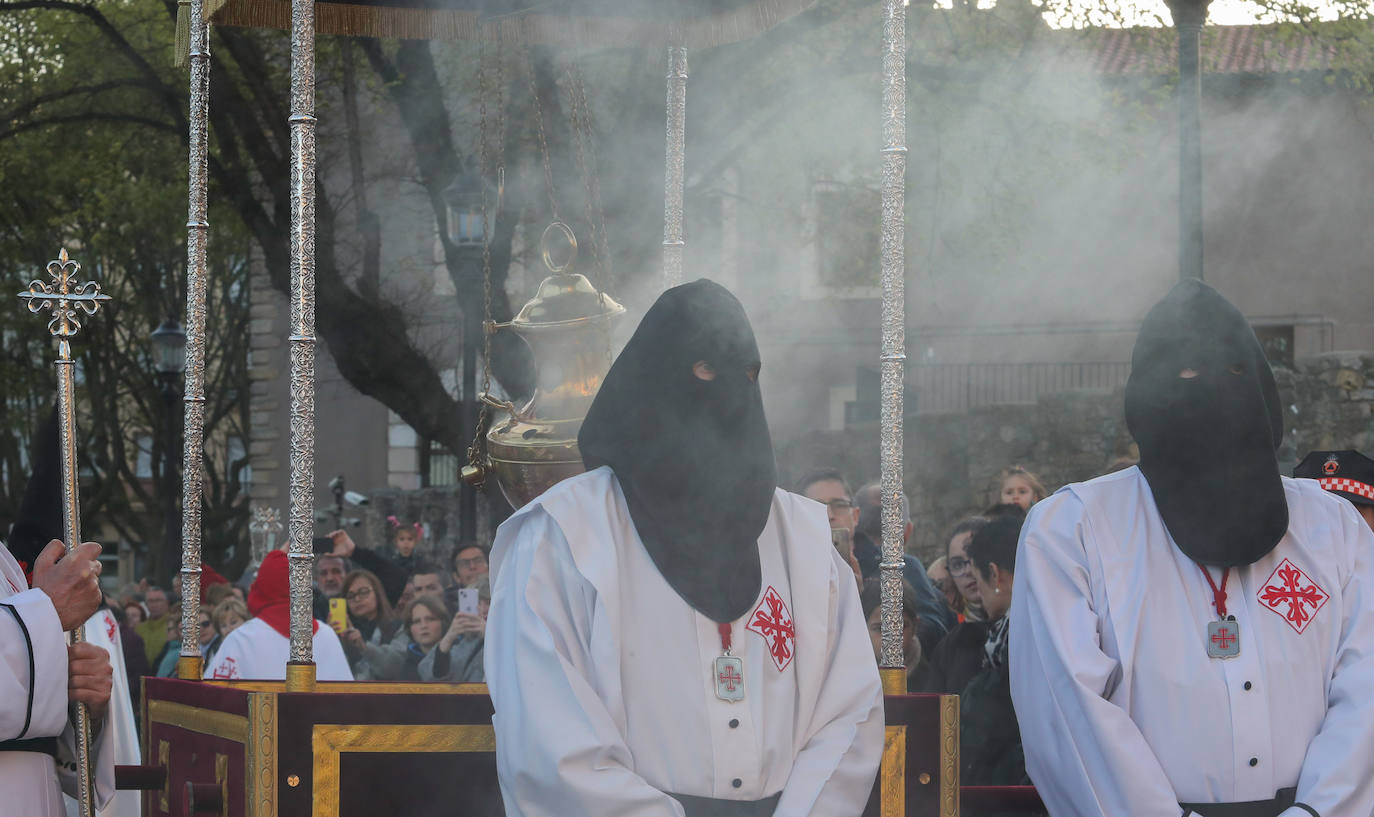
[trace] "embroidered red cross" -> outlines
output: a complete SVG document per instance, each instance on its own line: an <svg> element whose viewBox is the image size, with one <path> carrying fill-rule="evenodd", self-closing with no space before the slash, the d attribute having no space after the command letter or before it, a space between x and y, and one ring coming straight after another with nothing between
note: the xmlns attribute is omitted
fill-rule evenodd
<svg viewBox="0 0 1374 817"><path fill-rule="evenodd" d="M107 610L104 614L105 627L107 636L112 643L114 643L118 627L113 617Z"/></svg>
<svg viewBox="0 0 1374 817"><path fill-rule="evenodd" d="M723 685L726 691L731 692L736 691L738 685L742 680L742 676L737 672L733 666L727 666L723 672L718 673L719 682Z"/></svg>
<svg viewBox="0 0 1374 817"><path fill-rule="evenodd" d="M1302 633L1328 599L1328 595L1286 557L1261 587L1258 596L1260 603L1284 618L1296 632Z"/></svg>
<svg viewBox="0 0 1374 817"><path fill-rule="evenodd" d="M782 598L773 587L769 585L759 605L751 615L746 628L761 636L768 642L769 652L777 668L781 673L792 660L795 637L794 622Z"/></svg>
<svg viewBox="0 0 1374 817"><path fill-rule="evenodd" d="M215 670L212 674L212 678L217 680L224 679L238 679L238 672L235 659L232 657L226 657L221 664Z"/></svg>
<svg viewBox="0 0 1374 817"><path fill-rule="evenodd" d="M1228 628L1221 628L1212 636L1211 641L1219 646L1223 650L1228 649L1236 638Z"/></svg>

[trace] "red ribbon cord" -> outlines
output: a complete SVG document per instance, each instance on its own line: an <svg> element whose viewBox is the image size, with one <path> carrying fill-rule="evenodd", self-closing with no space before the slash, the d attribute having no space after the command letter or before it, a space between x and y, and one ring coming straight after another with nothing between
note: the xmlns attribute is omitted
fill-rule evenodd
<svg viewBox="0 0 1374 817"><path fill-rule="evenodd" d="M1214 605L1220 617L1225 618L1227 614L1227 608L1226 603L1227 599L1226 586L1229 579L1230 567L1224 568L1222 581L1219 588L1212 578L1208 569L1199 563L1199 566L1207 580L1212 590L1214 597Z"/></svg>
<svg viewBox="0 0 1374 817"><path fill-rule="evenodd" d="M730 651L732 643L732 632L731 623L718 623L718 631L720 636L723 652L727 653Z"/></svg>

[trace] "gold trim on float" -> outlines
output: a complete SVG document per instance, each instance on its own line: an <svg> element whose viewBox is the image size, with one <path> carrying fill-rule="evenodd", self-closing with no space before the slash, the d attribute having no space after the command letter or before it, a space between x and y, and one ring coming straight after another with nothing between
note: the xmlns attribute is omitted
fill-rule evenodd
<svg viewBox="0 0 1374 817"><path fill-rule="evenodd" d="M158 743L158 761L164 770L163 785L159 793L159 804L161 811L165 814L170 813L169 801L170 777L170 768L169 764L170 750L169 742L161 739Z"/></svg>
<svg viewBox="0 0 1374 817"><path fill-rule="evenodd" d="M340 817L340 769L342 752L494 752L496 747L494 728L488 725L335 724L316 724L312 731L314 817Z"/></svg>
<svg viewBox="0 0 1374 817"><path fill-rule="evenodd" d="M410 682L317 682L312 692L317 693L382 694L489 694L488 687L485 683ZM250 692L287 692L284 681L265 681L259 680L247 681L205 680L208 685Z"/></svg>
<svg viewBox="0 0 1374 817"><path fill-rule="evenodd" d="M880 817L905 817L906 811L905 791L907 725L885 727L885 739L879 775L880 779Z"/></svg>
<svg viewBox="0 0 1374 817"><path fill-rule="evenodd" d="M248 817L277 817L277 798L276 794L277 774L278 699L275 693L259 693L248 696L248 740L245 750L245 776L246 808Z"/></svg>
<svg viewBox="0 0 1374 817"><path fill-rule="evenodd" d="M940 780L939 817L959 817L960 813L959 781L960 775L960 697L956 695L942 695L940 702Z"/></svg>
<svg viewBox="0 0 1374 817"><path fill-rule="evenodd" d="M247 717L164 700L154 700L147 703L149 721L243 744L248 740L248 721Z"/></svg>
<svg viewBox="0 0 1374 817"><path fill-rule="evenodd" d="M215 753L215 779L220 788L221 803L219 813L220 817L229 817L229 785L228 756L221 753Z"/></svg>

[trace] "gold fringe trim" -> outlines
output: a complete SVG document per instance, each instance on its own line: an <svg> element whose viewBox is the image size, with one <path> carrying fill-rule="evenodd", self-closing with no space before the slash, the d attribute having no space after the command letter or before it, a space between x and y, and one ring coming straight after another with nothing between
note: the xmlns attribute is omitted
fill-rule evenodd
<svg viewBox="0 0 1374 817"><path fill-rule="evenodd" d="M317 34L427 40L486 40L517 44L592 47L668 46L677 21L615 17L581 17L540 14L513 15L484 20L477 11L369 6L317 1L315 8ZM816 0L758 0L729 11L691 19L681 26L684 45L689 48L705 48L753 38L815 4ZM289 29L291 9L289 0L205 0L205 15L212 24Z"/></svg>
<svg viewBox="0 0 1374 817"><path fill-rule="evenodd" d="M189 61L190 37L190 0L178 0L175 29L173 63L175 67L180 68L185 67Z"/></svg>

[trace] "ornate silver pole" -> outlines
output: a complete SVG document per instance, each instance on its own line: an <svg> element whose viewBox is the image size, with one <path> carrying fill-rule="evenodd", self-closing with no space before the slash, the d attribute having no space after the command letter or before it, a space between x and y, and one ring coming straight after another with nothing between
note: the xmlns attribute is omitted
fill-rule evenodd
<svg viewBox="0 0 1374 817"><path fill-rule="evenodd" d="M93 281L78 283L76 277L81 265L70 260L64 247L57 260L48 262L47 271L51 281L32 280L26 291L19 294L33 314L48 308L53 315L48 325L51 334L58 338L58 356L55 360L58 384L58 402L63 504L63 534L67 549L80 545L79 489L75 442L74 362L70 350L70 340L80 329L80 314L94 315L102 302L110 300L110 296L101 293L99 285ZM91 721L88 707L78 702L76 727L80 813L86 817L94 816L94 795L92 779ZM85 627L80 625L68 635L70 643L85 642Z"/></svg>
<svg viewBox="0 0 1374 817"><path fill-rule="evenodd" d="M291 195L292 221L290 238L292 287L290 350L290 473L289 506L290 654L285 687L290 691L309 691L315 684L312 636L311 585L314 484L315 390L315 209L316 153L314 104L315 86L315 25L313 0L292 0L291 89Z"/></svg>
<svg viewBox="0 0 1374 817"><path fill-rule="evenodd" d="M665 289L681 284L683 274L683 259L685 243L683 230L684 210L686 93L688 69L686 48L681 44L681 34L677 33L668 51L666 107L665 209L664 220L664 277Z"/></svg>
<svg viewBox="0 0 1374 817"><path fill-rule="evenodd" d="M899 500L903 478L903 396L905 359L904 256L904 221L906 146L906 61L905 0L884 0L882 65L883 75L883 100L880 264L882 287L882 345L880 357L881 468L882 526L881 597L882 648L881 665L885 692L900 693L907 691L902 646L902 594L903 542Z"/></svg>
<svg viewBox="0 0 1374 817"><path fill-rule="evenodd" d="M201 680L203 670L199 634L201 567L205 363L207 292L208 209L207 170L210 53L208 27L203 18L203 0L190 0L190 71L187 269L186 354L184 396L183 500L182 505L182 635L177 674L183 680Z"/></svg>

